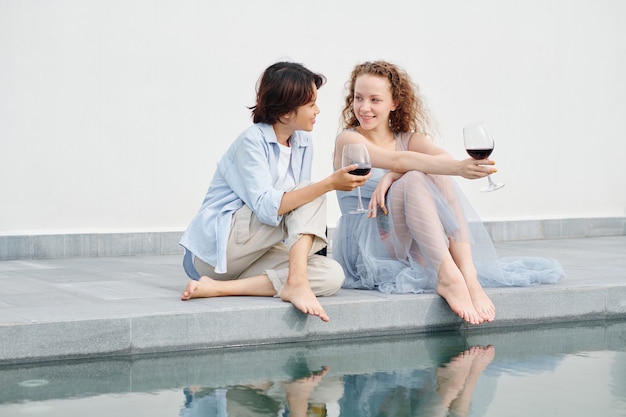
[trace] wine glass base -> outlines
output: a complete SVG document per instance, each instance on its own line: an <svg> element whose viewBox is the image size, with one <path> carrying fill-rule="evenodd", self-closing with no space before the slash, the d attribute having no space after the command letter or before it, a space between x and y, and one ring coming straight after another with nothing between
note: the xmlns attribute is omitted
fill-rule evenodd
<svg viewBox="0 0 626 417"><path fill-rule="evenodd" d="M480 189L481 192L489 192L497 190L501 188L506 184L503 183L495 183Z"/></svg>
<svg viewBox="0 0 626 417"><path fill-rule="evenodd" d="M367 213L368 211L368 209L364 209L366 208L362 209L357 209L351 210L346 213L350 214L360 214Z"/></svg>

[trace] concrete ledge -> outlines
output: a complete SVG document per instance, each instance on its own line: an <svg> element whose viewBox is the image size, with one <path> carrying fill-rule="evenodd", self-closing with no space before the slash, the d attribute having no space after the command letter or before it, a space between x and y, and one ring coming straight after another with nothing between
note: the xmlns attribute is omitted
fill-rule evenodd
<svg viewBox="0 0 626 417"><path fill-rule="evenodd" d="M0 347L0 363L21 363L68 358L155 353L203 349L336 340L370 336L414 334L448 330L472 331L549 323L588 320L600 320L626 317L626 285L567 289L548 286L492 290L489 294L500 312L495 322L479 326L468 326L452 313L440 297L430 294L406 295L384 295L372 291L342 290L335 296L323 299L323 306L332 318L330 324L300 313L290 305L277 299L253 299L251 304L246 297L229 297L231 307L207 305L195 312L170 312L122 318L77 319L52 322L22 323L0 326L0 339L6 341ZM196 305L203 302L195 299Z"/></svg>
<svg viewBox="0 0 626 417"><path fill-rule="evenodd" d="M40 362L71 358L113 357L232 347L279 345L300 342L343 341L366 336L420 334L454 330L469 334L552 323L578 322L582 320L602 320L626 317L626 236L611 237L500 242L495 245L500 256L545 256L559 259L568 277L557 284L526 287L492 288L486 290L497 307L496 322L470 327L450 311L445 301L435 294L413 294L387 295L377 291L343 290L332 296L319 299L331 318L330 324L303 314L278 298L258 297L230 297L181 301L180 294L188 280L182 271L180 255L134 256L0 261L0 356L0 365Z"/></svg>

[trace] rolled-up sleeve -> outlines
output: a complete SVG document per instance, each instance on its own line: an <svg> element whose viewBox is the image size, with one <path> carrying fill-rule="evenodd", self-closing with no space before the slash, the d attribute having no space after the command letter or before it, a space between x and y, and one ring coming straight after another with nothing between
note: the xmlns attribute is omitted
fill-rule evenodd
<svg viewBox="0 0 626 417"><path fill-rule="evenodd" d="M261 222L273 226L278 226L283 218L277 214L284 192L276 189L273 185L277 179L277 168L279 148L272 126L260 123L252 126L240 134L217 164L217 169L201 207L183 235L180 244L204 261L214 266L217 273L226 272L226 253L231 221L233 213L244 204L251 208ZM307 132L295 131L290 140L292 151L291 167L297 183L310 180L312 161L311 135Z"/></svg>

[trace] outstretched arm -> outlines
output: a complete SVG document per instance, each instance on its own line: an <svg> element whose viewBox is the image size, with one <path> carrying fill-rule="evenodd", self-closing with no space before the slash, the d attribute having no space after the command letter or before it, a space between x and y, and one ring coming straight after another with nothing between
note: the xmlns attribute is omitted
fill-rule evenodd
<svg viewBox="0 0 626 417"><path fill-rule="evenodd" d="M400 173L416 170L429 174L450 175L456 175L471 179L482 178L495 171L493 161L487 159L483 160L475 160L470 158L463 160L455 160L444 150L433 143L422 135L414 134L409 143L409 151L399 151L384 149L373 144L357 131L344 131L337 138L335 148L335 166L339 166L337 149L341 149L347 143L363 143L367 146L373 167L381 168Z"/></svg>

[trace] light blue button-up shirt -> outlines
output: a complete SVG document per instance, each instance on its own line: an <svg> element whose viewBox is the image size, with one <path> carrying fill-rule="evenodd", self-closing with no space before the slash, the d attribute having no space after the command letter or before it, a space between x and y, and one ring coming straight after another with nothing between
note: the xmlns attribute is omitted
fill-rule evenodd
<svg viewBox="0 0 626 417"><path fill-rule="evenodd" d="M273 127L263 123L256 123L241 133L218 162L216 171L200 209L182 236L180 244L197 257L214 267L216 273L223 273L227 271L226 251L233 214L245 204L251 209L262 223L274 226L278 226L283 217L277 214L284 191L274 189L278 174L277 166L280 150ZM291 168L297 183L311 180L313 153L312 138L309 132L297 131L290 137L291 157Z"/></svg>

